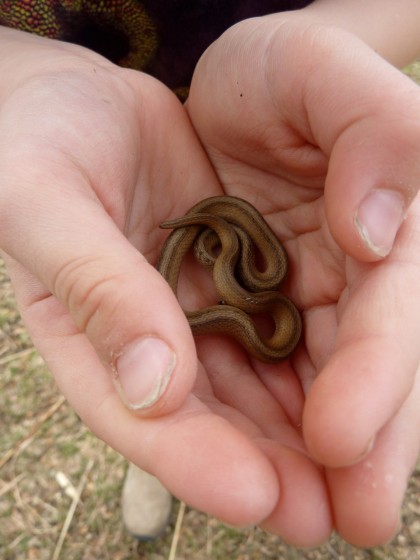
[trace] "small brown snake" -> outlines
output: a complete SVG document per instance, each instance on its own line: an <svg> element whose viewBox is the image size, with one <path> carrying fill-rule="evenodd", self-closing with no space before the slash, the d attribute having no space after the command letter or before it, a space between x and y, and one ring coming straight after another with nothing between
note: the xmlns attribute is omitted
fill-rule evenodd
<svg viewBox="0 0 420 560"><path fill-rule="evenodd" d="M223 304L215 305L196 311L185 312L194 335L223 334L233 338L243 346L250 355L264 362L277 363L290 355L300 338L302 326L299 312L291 301L277 291L288 270L287 256L283 247L260 213L249 203L239 198L228 196L207 198L193 206L184 217L165 222L160 227L173 229L163 246L157 267L176 295L181 263L192 246L197 260L213 270L213 278L217 292ZM274 321L274 333L268 338L261 338L250 314L268 313ZM264 260L264 269L260 270L256 263L255 247Z"/></svg>

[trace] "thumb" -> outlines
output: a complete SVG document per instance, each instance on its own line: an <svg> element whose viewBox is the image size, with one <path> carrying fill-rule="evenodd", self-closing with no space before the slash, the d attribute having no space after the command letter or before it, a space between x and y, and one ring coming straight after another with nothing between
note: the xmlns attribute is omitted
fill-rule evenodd
<svg viewBox="0 0 420 560"><path fill-rule="evenodd" d="M341 75L334 77L334 84L325 79L321 87L315 87L317 95L323 98L323 111L314 111L319 142L325 153L331 154L325 186L325 205L327 219L332 235L345 252L359 260L368 262L379 260L390 253L410 205L417 193L420 168L419 148L420 140L420 88L407 77L355 40L354 48L346 55L352 58L352 64L343 61L336 67ZM308 100L309 106L316 98ZM341 84L339 89L335 83Z"/></svg>
<svg viewBox="0 0 420 560"><path fill-rule="evenodd" d="M184 315L171 289L151 264L131 245L92 194L68 192L63 188L50 189L34 206L32 195L25 196L25 190L8 205L8 227L1 230L2 246L8 256L38 280L35 292L28 279L28 274L20 275L26 284L24 288L17 286L20 295L26 292L24 307L38 307L37 320L27 325L35 342L48 361L47 341L53 333L46 330L64 328L68 338L85 334L117 387L120 395L127 406L145 416L165 414L179 407L190 391L194 382L197 364L192 335ZM75 370L84 358L82 354L73 356ZM52 294L59 308L46 304ZM59 314L67 317L67 321L56 321ZM46 308L43 313L39 313L40 304ZM60 378L60 372L55 371L56 377Z"/></svg>

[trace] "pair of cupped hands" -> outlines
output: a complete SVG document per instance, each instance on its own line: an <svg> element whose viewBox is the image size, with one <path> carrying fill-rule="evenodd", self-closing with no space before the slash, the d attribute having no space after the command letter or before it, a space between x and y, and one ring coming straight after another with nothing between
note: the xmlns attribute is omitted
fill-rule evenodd
<svg viewBox="0 0 420 560"><path fill-rule="evenodd" d="M239 23L212 45L199 61L185 107L165 86L140 72L119 68L88 50L4 29L7 59L0 101L0 241L26 327L70 403L92 431L133 462L157 476L173 494L193 506L240 527L257 524L297 546L317 545L334 529L355 546L370 546L388 541L399 528L401 501L418 453L420 425L419 386L420 322L420 199L416 197L420 174L420 89L355 37L337 29L288 23L269 17ZM194 340L178 300L154 267L167 232L159 229L160 222L181 216L201 198L225 194L242 197L256 206L287 248L291 270L283 289L303 313L304 335L293 357L275 366L251 360L237 344L223 337L205 337ZM209 305L203 278L185 270L180 288L184 307Z"/></svg>

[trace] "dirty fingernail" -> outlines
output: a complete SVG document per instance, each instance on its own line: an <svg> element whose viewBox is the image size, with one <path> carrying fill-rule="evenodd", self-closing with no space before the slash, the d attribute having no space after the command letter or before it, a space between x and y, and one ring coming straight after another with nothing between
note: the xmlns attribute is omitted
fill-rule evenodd
<svg viewBox="0 0 420 560"><path fill-rule="evenodd" d="M172 349L161 339L153 337L148 337L139 340L129 346L116 362L116 372L115 381L119 394L126 406L132 410L139 410L147 408L156 403L164 392L168 384L176 363L176 356Z"/></svg>
<svg viewBox="0 0 420 560"><path fill-rule="evenodd" d="M362 202L355 216L355 225L364 244L375 254L382 257L388 255L392 248L396 235L405 216L404 200L401 194L395 191L383 189L378 189L370 192Z"/></svg>

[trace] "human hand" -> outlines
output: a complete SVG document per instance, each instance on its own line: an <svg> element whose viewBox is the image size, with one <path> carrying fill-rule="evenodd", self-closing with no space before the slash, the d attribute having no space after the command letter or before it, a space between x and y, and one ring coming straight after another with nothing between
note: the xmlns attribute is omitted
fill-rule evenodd
<svg viewBox="0 0 420 560"><path fill-rule="evenodd" d="M420 227L420 201L417 195L420 166L420 89L355 37L337 29L315 25L294 13L244 21L225 33L201 58L194 77L186 109L228 195L241 196L257 206L284 242L292 263L286 292L302 311L305 328L304 342L289 362L276 366L253 363L257 376L253 378L249 366L226 352L221 366L221 346L198 342L199 355L209 375L213 390L225 409L229 405L253 421L260 431L260 448L271 460L279 476L279 502L262 526L296 544L313 545L327 536L332 520L343 538L358 546L372 546L389 540L399 527L399 511L408 478L418 456L420 419L419 398ZM325 466L324 478L298 444L298 435L303 422L303 438L313 459ZM229 417L241 427L236 416Z"/></svg>
<svg viewBox="0 0 420 560"><path fill-rule="evenodd" d="M0 239L22 315L34 342L48 364L65 396L90 429L136 464L158 476L173 493L192 504L234 523L249 524L267 517L277 501L277 480L272 465L249 439L190 392L198 369L195 348L190 329L172 291L153 266L166 233L157 226L171 215L178 215L198 200L221 191L219 184L183 109L171 92L154 80L137 72L120 69L87 50L0 28L0 72L2 79L0 94ZM126 400L139 409L134 413L119 399L112 378L117 377L126 391Z"/></svg>

